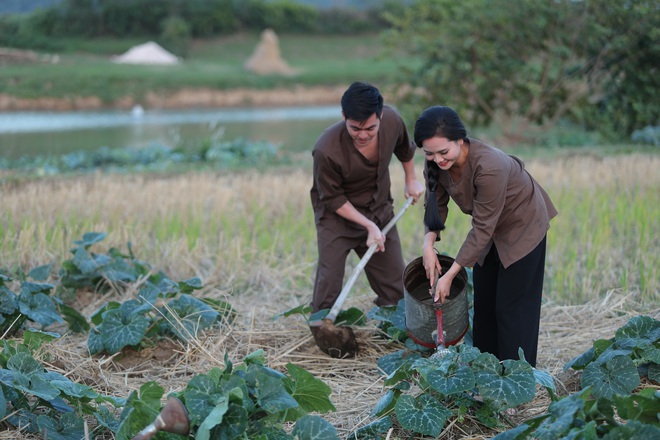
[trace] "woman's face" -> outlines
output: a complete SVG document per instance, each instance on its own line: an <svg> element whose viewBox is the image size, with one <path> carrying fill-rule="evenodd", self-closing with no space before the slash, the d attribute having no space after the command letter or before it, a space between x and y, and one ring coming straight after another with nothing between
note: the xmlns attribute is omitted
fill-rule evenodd
<svg viewBox="0 0 660 440"><path fill-rule="evenodd" d="M460 139L455 141L451 141L443 137L432 137L422 142L422 149L425 155L426 160L434 161L439 167L440 169L447 170L451 168L458 160L461 154L461 146L464 140Z"/></svg>

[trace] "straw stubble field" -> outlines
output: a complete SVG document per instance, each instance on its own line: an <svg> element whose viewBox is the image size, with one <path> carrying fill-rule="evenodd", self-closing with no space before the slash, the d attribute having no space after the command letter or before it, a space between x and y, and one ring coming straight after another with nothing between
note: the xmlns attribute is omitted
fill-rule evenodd
<svg viewBox="0 0 660 440"><path fill-rule="evenodd" d="M204 295L226 299L241 315L231 327L185 345L174 343L127 356L88 357L85 337L69 334L51 345L46 366L112 395L125 396L149 380L157 380L167 392L181 390L194 375L205 373L213 366L222 366L225 353L236 363L258 348L265 349L270 367L281 369L290 361L318 376L332 388L331 398L338 411L325 416L344 435L369 422L369 413L383 393L382 378L375 364L380 356L399 349L376 335L375 328L357 331L362 350L356 360L339 360L326 357L316 348L306 325L300 317L273 319L276 314L309 301L313 284L316 252L313 219L309 202L310 170L300 168L262 172L204 173L165 176L100 174L8 185L2 188L0 267L11 270L21 266L24 270L69 258L71 243L89 231L108 232L107 238L92 249L101 253L113 246L124 251L129 241L137 257L178 281L197 275L204 281ZM561 370L568 360L590 347L595 339L609 337L632 316L642 313L660 318L657 299L660 288L660 208L658 204L660 156L634 155L619 156L571 156L527 162L529 170L548 191L560 212L549 233L545 294L540 339L539 367L556 375L559 395L577 390L579 376ZM420 255L423 234L421 204L410 209L398 223L407 262ZM439 250L454 255L469 227L469 218L453 208ZM467 419L464 423L451 422L442 439L488 438L495 433ZM345 305L370 310L374 298L363 276L358 279ZM546 410L549 400L542 390L534 401L520 408L513 421L519 421ZM86 316L110 298L87 295L76 302ZM394 197L398 206L402 203L402 171L393 164ZM358 261L353 256L347 264L347 274ZM17 438L15 433L0 433L0 438Z"/></svg>

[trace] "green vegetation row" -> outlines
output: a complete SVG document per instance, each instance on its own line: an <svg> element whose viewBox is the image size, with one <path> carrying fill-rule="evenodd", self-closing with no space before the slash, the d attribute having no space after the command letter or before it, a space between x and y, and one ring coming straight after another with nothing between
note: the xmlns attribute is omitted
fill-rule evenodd
<svg viewBox="0 0 660 440"><path fill-rule="evenodd" d="M32 177L61 175L102 171L125 173L154 172L180 172L188 170L217 169L237 170L243 168L261 168L267 166L282 165L288 159L279 153L277 145L267 142L253 142L242 139L236 139L232 141L224 141L217 139L208 139L193 147L171 147L156 143L152 143L145 147L135 148L131 147L115 148L102 147L96 150L81 150L61 155L25 156L15 159L0 157L0 170L7 170L21 180Z"/></svg>

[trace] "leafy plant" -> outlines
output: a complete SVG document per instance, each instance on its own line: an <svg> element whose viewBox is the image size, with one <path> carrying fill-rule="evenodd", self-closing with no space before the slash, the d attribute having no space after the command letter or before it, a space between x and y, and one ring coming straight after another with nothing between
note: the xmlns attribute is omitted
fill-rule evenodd
<svg viewBox="0 0 660 440"><path fill-rule="evenodd" d="M259 350L246 357L241 365L234 366L225 355L225 369L213 368L206 374L195 376L182 392L174 393L185 405L190 416L191 433L198 440L213 438L224 439L247 438L258 440L308 438L338 439L336 429L321 417L308 414L312 412L325 413L336 409L329 399L330 387L303 369L292 364L287 365L287 375L265 366L264 350ZM160 411L160 400L164 389L152 381L141 386L139 397L135 391L128 398L121 424L117 432L117 440L129 439L142 428L150 423ZM295 422L291 435L283 428L284 422Z"/></svg>
<svg viewBox="0 0 660 440"><path fill-rule="evenodd" d="M166 278L161 278L157 284L150 281L138 292L138 298L120 302L111 301L105 304L91 316L91 320L95 327L90 331L88 345L91 355L103 352L111 354L116 353L128 346L140 346L146 337L151 340L166 336L173 336L185 341L197 337L200 332L233 319L234 311L228 303L222 301L202 300L187 293L194 289L199 289L201 285L198 278L175 283Z"/></svg>
<svg viewBox="0 0 660 440"><path fill-rule="evenodd" d="M64 375L48 370L32 356L32 352L39 349L44 344L60 336L55 334L29 330L24 335L24 344L19 344L14 341L4 340L0 360L0 419L15 428L19 428L29 433L41 433L44 438L59 440L78 440L85 437L83 416L93 416L104 422L99 426L100 431L117 423L112 416L113 409L124 405L124 400L99 394L89 386L74 382Z"/></svg>
<svg viewBox="0 0 660 440"><path fill-rule="evenodd" d="M371 415L376 421L352 433L350 438L369 438L376 434L386 432L396 420L403 429L416 433L437 437L452 417L464 418L469 412L485 425L494 428L502 425L499 415L503 410L531 401L535 396L537 383L543 386L554 395L554 383L549 373L537 370L524 360L522 352L519 360L505 360L501 362L492 354L484 353L466 343L448 348L448 353L437 352L429 355L429 350L413 342L405 330L405 304L402 300L396 308L376 308L369 313L370 317L384 321L381 327L385 333L394 339L405 344L406 348L382 357L378 361L379 368L387 375L384 384L390 388L372 410Z"/></svg>
<svg viewBox="0 0 660 440"><path fill-rule="evenodd" d="M154 339L165 336L173 336L185 341L198 336L199 332L233 319L234 311L228 303L207 298L200 299L190 295L194 291L202 288L200 278L193 278L176 283L160 272L155 272L151 266L137 259L128 243L129 254L125 254L114 248L110 249L108 254L92 253L90 247L104 239L105 233L87 232L82 239L74 241L73 258L63 262L60 272L60 285L63 291L74 291L81 288L90 288L97 291L113 290L122 291L127 286L140 282L142 286L135 298L123 302L113 301L107 302L91 315L91 321L94 326L89 333L88 346L91 354L105 352L111 354L121 351L124 347L141 345L145 338Z"/></svg>
<svg viewBox="0 0 660 440"><path fill-rule="evenodd" d="M496 435L493 440L525 440L530 438L543 439L562 439L575 438L592 439L596 438L611 439L647 439L660 438L660 422L658 418L660 411L660 391L648 388L637 394L624 396L614 394L611 399L605 398L589 399L592 389L588 387L581 391L551 403L546 413L531 419L515 428Z"/></svg>
<svg viewBox="0 0 660 440"><path fill-rule="evenodd" d="M14 335L25 327L27 323L38 324L43 329L51 324L63 322L62 315L72 331L81 332L89 329L89 325L84 317L73 308L65 304L57 297L50 295L55 287L53 284L37 282L45 280L50 272L51 265L37 267L29 272L27 276L23 276L18 293L13 292L7 284L13 281L12 277L0 273L0 334L6 337ZM28 282L27 277L34 280Z"/></svg>
<svg viewBox="0 0 660 440"><path fill-rule="evenodd" d="M281 160L278 146L266 141L254 142L243 139L224 141L213 135L208 139L192 145L183 144L175 148L156 143L143 147L110 148L105 146L94 150L82 150L55 156L43 156L21 157L16 159L4 158L0 161L0 169L9 169L32 173L53 175L64 173L106 170L122 172L133 171L141 172L148 171L160 171L193 167L198 170L200 166L225 169L252 166L259 166L265 163L275 163Z"/></svg>
<svg viewBox="0 0 660 440"><path fill-rule="evenodd" d="M565 369L583 370L580 385L584 388L590 387L594 397L611 399L615 395L629 395L640 383L641 377L646 376L651 380L660 383L660 321L648 316L635 316L615 332L615 336L610 339L600 339L595 341L590 349L566 363Z"/></svg>

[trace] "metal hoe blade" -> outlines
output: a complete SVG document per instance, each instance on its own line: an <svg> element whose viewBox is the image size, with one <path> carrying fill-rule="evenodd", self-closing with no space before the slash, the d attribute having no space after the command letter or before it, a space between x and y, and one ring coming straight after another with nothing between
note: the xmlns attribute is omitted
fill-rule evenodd
<svg viewBox="0 0 660 440"><path fill-rule="evenodd" d="M325 353L335 358L354 357L358 351L359 347L352 328L337 326L333 324L341 309L341 307L358 276L374 253L377 247L377 243L373 243L361 259L343 288L329 312L324 319L308 322L317 346ZM387 234L394 225L410 206L414 200L413 197L409 197L400 210L388 223L382 230L383 234Z"/></svg>

